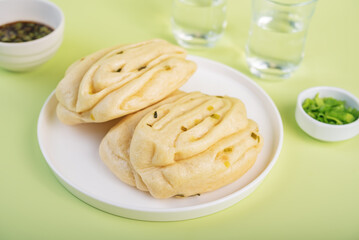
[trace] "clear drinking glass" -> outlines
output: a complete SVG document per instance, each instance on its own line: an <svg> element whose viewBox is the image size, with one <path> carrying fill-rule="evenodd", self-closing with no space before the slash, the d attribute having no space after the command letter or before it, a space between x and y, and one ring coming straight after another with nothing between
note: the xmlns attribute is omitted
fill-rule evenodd
<svg viewBox="0 0 359 240"><path fill-rule="evenodd" d="M213 47L217 41L222 35L225 29L227 23L226 18L226 0L173 0L171 24L174 36L179 44L184 47L188 48L209 47Z"/></svg>
<svg viewBox="0 0 359 240"><path fill-rule="evenodd" d="M246 60L252 73L257 76L263 78L271 78L275 77L284 78L288 78L299 65L303 59L306 36L311 17L313 14L317 0L302 1L294 0L252 0L252 13L251 26L248 41L246 47Z"/></svg>

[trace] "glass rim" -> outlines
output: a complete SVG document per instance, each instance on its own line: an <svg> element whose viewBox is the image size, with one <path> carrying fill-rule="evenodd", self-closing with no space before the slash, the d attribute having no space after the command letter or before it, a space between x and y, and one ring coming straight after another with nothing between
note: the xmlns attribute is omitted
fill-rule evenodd
<svg viewBox="0 0 359 240"><path fill-rule="evenodd" d="M296 7L305 6L316 2L319 0L309 0L301 2L295 3L286 3L280 2L277 0L265 0L265 1L275 4L288 7Z"/></svg>

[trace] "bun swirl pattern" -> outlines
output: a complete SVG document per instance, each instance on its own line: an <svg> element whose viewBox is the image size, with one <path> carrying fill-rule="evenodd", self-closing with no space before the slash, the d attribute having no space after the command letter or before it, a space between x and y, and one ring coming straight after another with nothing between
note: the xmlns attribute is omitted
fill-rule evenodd
<svg viewBox="0 0 359 240"><path fill-rule="evenodd" d="M199 92L193 92L185 95L172 103L165 104L146 114L138 123L133 133L130 146L130 160L133 168L153 197L160 198L166 198L174 196L189 196L214 190L234 181L244 174L254 163L262 145L261 137L258 132L258 126L254 121L247 119L246 112L244 105L240 100L229 97L223 97L209 96Z"/></svg>
<svg viewBox="0 0 359 240"><path fill-rule="evenodd" d="M87 122L102 122L117 118L139 110L159 101L183 85L196 70L196 66L194 62L185 59L186 53L182 48L172 45L163 40L152 40L135 44L118 46L98 51L76 62L68 68L63 79L61 80L56 89L56 96L59 102L57 109L57 114L60 120L67 124L75 124Z"/></svg>

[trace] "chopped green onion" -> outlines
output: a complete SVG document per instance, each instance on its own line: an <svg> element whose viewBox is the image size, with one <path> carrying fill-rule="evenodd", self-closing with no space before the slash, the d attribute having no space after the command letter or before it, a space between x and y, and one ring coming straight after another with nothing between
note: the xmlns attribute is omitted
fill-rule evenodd
<svg viewBox="0 0 359 240"><path fill-rule="evenodd" d="M347 124L353 122L359 118L359 111L354 108L345 106L345 101L335 99L331 97L320 98L318 92L313 99L308 98L303 101L302 106L305 112L310 116L315 119L324 123L336 125L340 125Z"/></svg>

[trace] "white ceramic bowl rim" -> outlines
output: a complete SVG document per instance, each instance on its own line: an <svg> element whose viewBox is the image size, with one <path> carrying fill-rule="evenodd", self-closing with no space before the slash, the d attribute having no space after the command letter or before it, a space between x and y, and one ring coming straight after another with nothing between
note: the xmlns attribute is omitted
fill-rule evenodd
<svg viewBox="0 0 359 240"><path fill-rule="evenodd" d="M42 41L47 41L47 37L48 38L55 34L59 31L63 31L62 30L64 26L64 15L62 11L57 5L52 2L45 0L31 0L33 2L37 2L46 4L53 8L53 9L59 13L60 19L58 26L54 28L54 31L53 31L47 35L38 39L33 40L25 42L14 43L2 42L0 40L0 46L5 47L14 47L30 45L34 43L35 42L39 43ZM28 2L29 0L16 0L19 2L24 1ZM12 0L8 0L12 2L14 1ZM3 2L5 1L0 1ZM43 23L46 24L48 23Z"/></svg>
<svg viewBox="0 0 359 240"><path fill-rule="evenodd" d="M359 118L354 121L354 122L346 124L340 125L334 125L326 123L321 122L309 116L304 110L302 106L302 104L306 98L310 98L307 96L309 92L315 92L320 93L320 91L325 90L331 91L334 92L338 92L349 97L351 99L356 103L357 107L355 107L358 111L359 104L359 100L354 95L347 91L343 89L335 87L325 86L316 86L318 87L313 87L305 90L301 92L298 96L297 105L297 107L303 116L314 124L324 127L329 128L336 129L351 128L355 125L359 125Z"/></svg>

